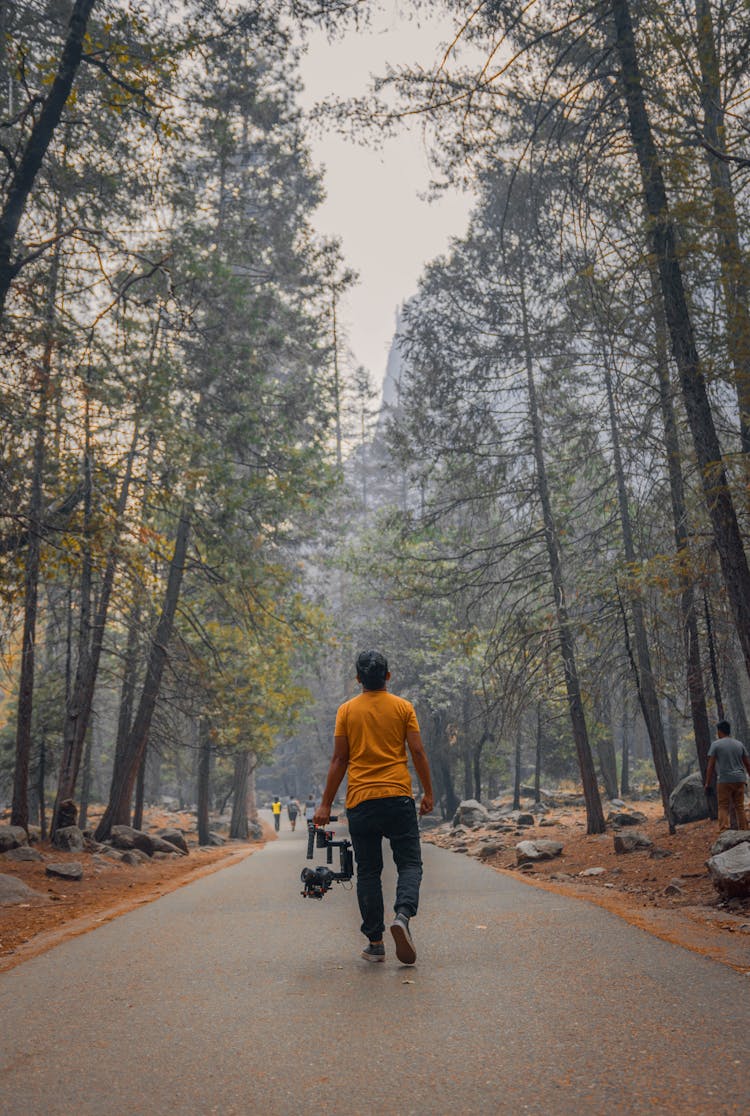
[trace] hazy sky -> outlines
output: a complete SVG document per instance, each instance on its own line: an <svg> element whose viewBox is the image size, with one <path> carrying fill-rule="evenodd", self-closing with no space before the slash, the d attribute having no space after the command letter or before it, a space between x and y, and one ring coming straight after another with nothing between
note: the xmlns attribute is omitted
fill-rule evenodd
<svg viewBox="0 0 750 1116"><path fill-rule="evenodd" d="M360 274L360 282L347 298L342 311L355 364L367 366L378 389L381 385L398 305L413 293L425 262L444 251L450 237L463 233L472 199L458 192L445 193L436 203L422 199L430 179L429 163L417 123L397 137L386 141L380 150L354 143L332 132L309 136L315 162L324 166L327 199L313 220L319 233L341 237L346 262ZM313 37L300 67L306 91L301 103L307 108L333 94L344 96L365 93L370 75L383 73L385 62L433 62L448 31L438 18L425 15L420 22L406 20L399 12L400 5L394 0L390 11L368 31L353 32L330 44L322 34Z"/></svg>

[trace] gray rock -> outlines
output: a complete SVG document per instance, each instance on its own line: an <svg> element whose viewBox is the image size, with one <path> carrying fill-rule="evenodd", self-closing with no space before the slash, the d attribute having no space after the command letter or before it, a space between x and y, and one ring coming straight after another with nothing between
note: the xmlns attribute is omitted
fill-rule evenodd
<svg viewBox="0 0 750 1116"><path fill-rule="evenodd" d="M710 858L706 863L715 887L720 894L726 898L737 898L741 899L750 896L750 843L742 842L729 849Z"/></svg>
<svg viewBox="0 0 750 1116"><path fill-rule="evenodd" d="M42 899L46 900L46 896L35 891L22 881L13 876L5 874L0 874L0 907L28 901Z"/></svg>
<svg viewBox="0 0 750 1116"><path fill-rule="evenodd" d="M545 815L548 811L549 808L541 802L532 804L528 809L528 812L534 815Z"/></svg>
<svg viewBox="0 0 750 1116"><path fill-rule="evenodd" d="M248 821L248 839L251 841L262 841L264 838L263 830L261 824L256 821Z"/></svg>
<svg viewBox="0 0 750 1116"><path fill-rule="evenodd" d="M28 840L29 844L39 843L42 838L40 826L30 824L27 828Z"/></svg>
<svg viewBox="0 0 750 1116"><path fill-rule="evenodd" d="M649 857L653 859L664 859L674 855L672 851L655 846L650 849Z"/></svg>
<svg viewBox="0 0 750 1116"><path fill-rule="evenodd" d="M626 804L621 798L615 798L610 800L610 805L614 807L621 808L625 808Z"/></svg>
<svg viewBox="0 0 750 1116"><path fill-rule="evenodd" d="M536 820L533 814L527 812L525 813L519 813L519 814L516 820L518 826L527 827L534 826Z"/></svg>
<svg viewBox="0 0 750 1116"><path fill-rule="evenodd" d="M121 856L121 863L136 867L141 865L146 858L146 856L138 850L133 849L124 851Z"/></svg>
<svg viewBox="0 0 750 1116"><path fill-rule="evenodd" d="M554 820L547 818L541 818L539 822L539 827L553 827L557 824Z"/></svg>
<svg viewBox="0 0 750 1116"><path fill-rule="evenodd" d="M184 855L176 849L169 852L161 851L155 851L152 858L154 860L175 860Z"/></svg>
<svg viewBox="0 0 750 1116"><path fill-rule="evenodd" d="M83 879L83 865L79 862L72 861L61 863L50 863L45 866L45 875L52 877L59 878L70 881L77 881Z"/></svg>
<svg viewBox="0 0 750 1116"><path fill-rule="evenodd" d="M635 831L628 833L619 833L614 835L614 851L617 853L626 853L641 849L653 848L653 842L644 834Z"/></svg>
<svg viewBox="0 0 750 1116"><path fill-rule="evenodd" d="M220 847L226 845L226 839L216 832L210 831L209 836L208 845L214 847Z"/></svg>
<svg viewBox="0 0 750 1116"><path fill-rule="evenodd" d="M84 847L84 839L83 832L75 825L58 828L54 834L52 840L54 847L64 851L82 851Z"/></svg>
<svg viewBox="0 0 750 1116"><path fill-rule="evenodd" d="M711 855L715 856L745 842L750 842L750 830L725 830L720 836L713 845L711 849Z"/></svg>
<svg viewBox="0 0 750 1116"><path fill-rule="evenodd" d="M153 851L152 855L156 855L157 852L161 854L176 854L180 856L187 855L187 848L184 850L161 836L153 835L149 835L151 841L153 846Z"/></svg>
<svg viewBox="0 0 750 1116"><path fill-rule="evenodd" d="M21 846L10 850L3 854L6 860L16 862L39 862L44 860L43 856L39 851L28 846Z"/></svg>
<svg viewBox="0 0 750 1116"><path fill-rule="evenodd" d="M147 834L128 826L122 825L112 826L110 837L111 844L115 847L125 850L138 849L151 857L154 848L152 838Z"/></svg>
<svg viewBox="0 0 750 1116"><path fill-rule="evenodd" d="M647 816L637 811L628 812L621 811L610 813L607 820L613 825L626 826L634 826L642 824L648 820Z"/></svg>
<svg viewBox="0 0 750 1116"><path fill-rule="evenodd" d="M118 861L122 860L124 855L123 851L107 845L101 845L96 855Z"/></svg>
<svg viewBox="0 0 750 1116"><path fill-rule="evenodd" d="M606 869L602 867L591 867L580 872L577 874L581 877L590 877L599 876L605 873Z"/></svg>
<svg viewBox="0 0 750 1116"><path fill-rule="evenodd" d="M5 852L12 849L28 845L28 835L23 827L11 825L0 825L0 852Z"/></svg>
<svg viewBox="0 0 750 1116"><path fill-rule="evenodd" d="M545 839L523 840L516 845L516 858L519 865L542 860L552 859L562 854L563 845L555 841Z"/></svg>
<svg viewBox="0 0 750 1116"><path fill-rule="evenodd" d="M472 829L485 823L489 820L489 812L482 804L475 799L469 799L460 802L453 819L454 826L463 825Z"/></svg>
<svg viewBox="0 0 750 1116"><path fill-rule="evenodd" d="M189 852L188 846L184 834L180 830L173 828L160 830L160 837L186 854Z"/></svg>
<svg viewBox="0 0 750 1116"><path fill-rule="evenodd" d="M686 777L679 782L670 795L669 804L676 824L681 824L706 819L709 815L708 806L702 778L698 771Z"/></svg>
<svg viewBox="0 0 750 1116"><path fill-rule="evenodd" d="M495 840L490 840L483 843L477 850L475 855L480 859L486 859L504 850L506 846L502 842Z"/></svg>

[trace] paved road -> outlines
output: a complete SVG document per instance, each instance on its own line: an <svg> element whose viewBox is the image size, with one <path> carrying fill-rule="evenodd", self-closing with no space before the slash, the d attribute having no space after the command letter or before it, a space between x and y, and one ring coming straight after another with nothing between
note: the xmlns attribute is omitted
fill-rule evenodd
<svg viewBox="0 0 750 1116"><path fill-rule="evenodd" d="M431 847L425 849L424 906L413 926L420 956L414 969L401 968L392 953L384 966L361 961L355 896L339 887L322 902L301 900L297 876L304 863L305 834L298 829L232 868L216 873L0 975L0 1112L5 1116L203 1116L253 1116L324 1113L334 1116L476 1116L480 1113L540 1113L552 1116L646 1113L715 1114L750 1112L747 1039L750 1025L750 978L649 936L596 907L526 886L465 858Z"/></svg>

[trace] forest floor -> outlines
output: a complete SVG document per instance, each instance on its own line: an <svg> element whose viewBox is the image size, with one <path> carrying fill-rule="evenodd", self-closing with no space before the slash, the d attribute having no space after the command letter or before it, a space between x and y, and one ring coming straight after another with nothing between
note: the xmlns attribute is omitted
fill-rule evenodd
<svg viewBox="0 0 750 1116"><path fill-rule="evenodd" d="M750 901L721 901L704 866L717 835L716 823L708 820L682 826L670 837L659 802L632 801L627 805L648 818L636 827L669 856L652 857L649 850L616 854L611 830L597 836L586 835L584 808L568 807L548 813L544 827L534 826L503 834L481 827L462 834L463 854L476 855L484 839L500 840L505 848L482 860L495 870L523 879L529 884L596 903L650 933L746 971L750 970ZM143 823L146 830L173 825L185 831L191 854L174 860L154 859L136 867L78 852L64 853L44 843L34 845L48 861L78 860L84 864L84 879L75 883L45 876L45 862L14 862L0 856L0 872L26 882L40 897L0 908L0 973L70 936L83 933L140 905L247 856L263 845L231 841L219 848L197 848L194 815L149 810ZM515 844L536 837L559 841L564 846L561 857L521 868L516 865ZM447 824L423 832L423 840L449 849L459 843ZM595 876L581 876L590 868L605 869ZM263 826L266 839L274 839L270 826Z"/></svg>
<svg viewBox="0 0 750 1116"><path fill-rule="evenodd" d="M459 853L476 856L483 839L498 839L506 847L482 860L494 869L546 889L596 903L658 937L686 947L746 972L750 971L750 900L724 900L717 894L705 865L718 834L715 821L707 820L679 826L671 837L660 802L628 801L628 808L645 815L647 820L634 827L653 841L655 847L670 855L653 857L649 849L622 854L615 853L612 829L601 835L586 835L584 809L576 806L548 812L543 829L537 825L505 834L481 827L462 834L459 843L467 846ZM557 841L563 845L562 856L518 868L514 846L521 840L536 838ZM423 833L424 840L450 849L457 843L447 824ZM580 874L594 867L605 871L588 877Z"/></svg>
<svg viewBox="0 0 750 1116"><path fill-rule="evenodd" d="M39 898L0 907L0 973L66 939L88 931L128 911L249 855L264 844L233 841L217 848L198 848L194 814L146 809L143 828L147 833L170 825L184 831L190 852L175 859L155 859L133 866L100 857L95 860L90 852L62 852L47 842L35 842L33 846L46 858L41 862L15 862L0 855L0 873L14 877L39 894ZM79 882L45 876L45 863L77 861L84 866L84 876ZM95 825L98 816L95 808L89 812L89 825ZM266 839L272 836L271 828L263 825Z"/></svg>

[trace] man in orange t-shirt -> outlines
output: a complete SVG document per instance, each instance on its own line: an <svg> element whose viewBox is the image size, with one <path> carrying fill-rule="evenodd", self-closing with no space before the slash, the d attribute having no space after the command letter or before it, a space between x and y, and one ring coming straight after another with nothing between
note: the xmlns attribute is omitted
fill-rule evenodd
<svg viewBox="0 0 750 1116"><path fill-rule="evenodd" d="M375 650L360 653L356 661L357 680L363 687L361 694L338 707L334 736L334 750L322 799L314 818L315 825L324 826L329 822L332 803L344 775L348 773L346 805L349 828L357 865L357 893L362 921L362 931L369 941L361 956L368 961L385 961L383 934L385 927L381 875L383 866L382 839L388 838L398 873L394 920L390 926L399 961L412 965L417 957L408 922L417 913L422 869L418 824L406 752L407 744L423 790L420 815L428 814L433 808L431 774L412 703L389 693L385 687L390 675L385 657Z"/></svg>

